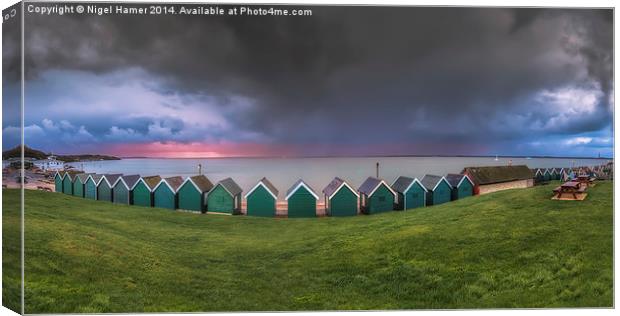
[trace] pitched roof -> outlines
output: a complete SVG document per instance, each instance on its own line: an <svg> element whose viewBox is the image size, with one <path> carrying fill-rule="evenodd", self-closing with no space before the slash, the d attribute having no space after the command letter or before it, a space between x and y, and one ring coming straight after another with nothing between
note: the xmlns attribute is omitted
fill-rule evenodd
<svg viewBox="0 0 620 316"><path fill-rule="evenodd" d="M93 174L89 176L90 179L91 177L93 181L97 186L101 180L103 176L102 174Z"/></svg>
<svg viewBox="0 0 620 316"><path fill-rule="evenodd" d="M440 181L445 180L446 180L444 177L436 175L427 175L429 174L425 175L421 181L424 187L428 190L434 190L437 185L438 185ZM448 185L450 185L449 182Z"/></svg>
<svg viewBox="0 0 620 316"><path fill-rule="evenodd" d="M322 191L327 197L331 199L335 193L337 193L342 187L346 187L357 196L359 197L358 193L342 179L338 177L335 177Z"/></svg>
<svg viewBox="0 0 620 316"><path fill-rule="evenodd" d="M318 200L319 198L315 191L301 179L300 179L294 183L289 189L285 198L285 200L288 200L292 194L298 190L299 188L303 187L308 191Z"/></svg>
<svg viewBox="0 0 620 316"><path fill-rule="evenodd" d="M278 194L278 190L275 187L267 178L263 177L252 189L247 192L245 196L246 198L256 189L260 186L262 186L271 194L274 199L277 199Z"/></svg>
<svg viewBox="0 0 620 316"><path fill-rule="evenodd" d="M84 174L83 173L82 171L66 171L64 174L63 178L66 177L70 177L68 178L72 181L74 181L75 177L80 174Z"/></svg>
<svg viewBox="0 0 620 316"><path fill-rule="evenodd" d="M206 176L202 175L196 175L198 176L193 176L186 179L183 183L185 183L185 181L191 181L200 192L202 193L210 191L214 186L212 183Z"/></svg>
<svg viewBox="0 0 620 316"><path fill-rule="evenodd" d="M415 180L416 179L404 176L399 176L392 185L392 189L397 192L402 193L404 193Z"/></svg>
<svg viewBox="0 0 620 316"><path fill-rule="evenodd" d="M118 182L122 182L121 181L125 184L128 189L132 189L137 182L139 181L140 177L139 175L126 175L119 177L113 185L116 186Z"/></svg>
<svg viewBox="0 0 620 316"><path fill-rule="evenodd" d="M396 192L383 180L372 177L368 177L362 184L359 188L358 191L363 194L370 196L372 195L381 184L385 185L385 187L394 195L395 199L397 196Z"/></svg>
<svg viewBox="0 0 620 316"><path fill-rule="evenodd" d="M75 176L83 183L85 183L87 179L90 175L93 175L90 173L82 173Z"/></svg>
<svg viewBox="0 0 620 316"><path fill-rule="evenodd" d="M476 184L481 185L530 179L534 178L531 171L526 165L517 165L515 166L500 166L478 167L465 167L462 173L468 174L471 180Z"/></svg>
<svg viewBox="0 0 620 316"><path fill-rule="evenodd" d="M149 176L140 178L142 179L142 180L147 186L151 191L159 184L162 178L158 175L154 175L156 176Z"/></svg>
<svg viewBox="0 0 620 316"><path fill-rule="evenodd" d="M225 188L225 190L229 192L233 197L242 193L242 189L239 186L231 177L225 179L220 181L218 184L219 184Z"/></svg>
<svg viewBox="0 0 620 316"><path fill-rule="evenodd" d="M173 189L173 192L176 192L181 185L184 181L182 177L178 176L176 176L172 177L164 178L163 181L169 185L169 187Z"/></svg>
<svg viewBox="0 0 620 316"><path fill-rule="evenodd" d="M105 174L101 177L104 177L109 186L111 186L123 175L121 174Z"/></svg>

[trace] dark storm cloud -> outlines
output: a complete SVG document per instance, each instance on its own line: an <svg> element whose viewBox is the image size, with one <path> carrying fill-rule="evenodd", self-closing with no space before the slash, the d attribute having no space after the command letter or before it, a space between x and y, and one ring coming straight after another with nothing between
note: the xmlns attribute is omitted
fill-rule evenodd
<svg viewBox="0 0 620 316"><path fill-rule="evenodd" d="M258 131L275 141L300 143L343 142L351 143L436 141L469 142L518 141L551 134L576 134L603 129L611 124L610 95L612 91L612 10L507 9L368 7L313 7L312 17L104 16L48 16L27 15L26 51L27 77L32 81L47 69L71 69L101 73L138 66L166 81L156 89L211 95L218 98L223 109L235 95L250 98L257 104L241 112L228 111L227 118L241 130ZM576 116L564 116L561 112L576 106L569 98L578 96L593 104Z"/></svg>

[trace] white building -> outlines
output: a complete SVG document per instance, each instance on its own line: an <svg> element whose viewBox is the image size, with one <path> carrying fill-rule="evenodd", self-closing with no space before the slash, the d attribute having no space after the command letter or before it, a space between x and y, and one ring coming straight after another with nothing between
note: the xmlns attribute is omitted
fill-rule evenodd
<svg viewBox="0 0 620 316"><path fill-rule="evenodd" d="M45 159L37 160L33 161L34 166L35 166L45 171L52 171L63 170L64 168L64 162L62 161L57 160L55 156L50 156Z"/></svg>

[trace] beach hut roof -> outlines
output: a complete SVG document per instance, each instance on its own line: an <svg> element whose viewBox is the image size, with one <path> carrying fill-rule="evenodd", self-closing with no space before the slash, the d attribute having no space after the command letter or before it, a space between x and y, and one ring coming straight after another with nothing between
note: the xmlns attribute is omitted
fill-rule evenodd
<svg viewBox="0 0 620 316"><path fill-rule="evenodd" d="M462 173L467 174L474 183L478 185L483 185L490 184L513 181L532 179L533 177L531 170L525 165L517 165L515 166L500 166L478 167L465 167Z"/></svg>
<svg viewBox="0 0 620 316"><path fill-rule="evenodd" d="M362 184L359 188L358 191L363 194L370 196L379 188L381 184L385 185L391 192L394 196L396 198L397 198L397 194L396 193L384 180L375 178L373 177L368 177Z"/></svg>
<svg viewBox="0 0 620 316"><path fill-rule="evenodd" d="M421 182L426 189L434 191L439 184L443 181L444 181L450 186L451 186L449 182L447 181L445 177L436 175L427 175L429 174L425 175L421 181Z"/></svg>
<svg viewBox="0 0 620 316"><path fill-rule="evenodd" d="M140 175L125 175L120 177L116 180L112 186L114 187L120 182L122 182L128 190L130 190L134 188L134 187L140 179Z"/></svg>
<svg viewBox="0 0 620 316"><path fill-rule="evenodd" d="M225 179L220 181L218 184L222 186L231 196L235 196L241 194L242 190L239 186L231 177Z"/></svg>
<svg viewBox="0 0 620 316"><path fill-rule="evenodd" d="M329 198L327 199L331 199L341 188L346 187L358 197L359 197L359 195L347 182L342 179L338 177L336 177L321 191Z"/></svg>
<svg viewBox="0 0 620 316"><path fill-rule="evenodd" d="M468 181L473 185L474 185L473 181L466 175L462 174L447 174L445 178L452 187L459 187L464 180Z"/></svg>
<svg viewBox="0 0 620 316"><path fill-rule="evenodd" d="M135 185L136 185L140 182L143 182L147 187L150 191L153 191L158 184L159 184L162 179L159 175L157 175L153 176L141 177Z"/></svg>
<svg viewBox="0 0 620 316"><path fill-rule="evenodd" d="M301 179L299 179L294 185L290 187L284 200L288 200L299 188L303 187L312 194L315 198L316 200L320 199L313 189L309 186Z"/></svg>
<svg viewBox="0 0 620 316"><path fill-rule="evenodd" d="M153 190L155 190L162 184L164 184L169 187L172 192L176 193L178 189L184 182L183 178L179 176L173 176L175 177L170 177L161 179L161 180Z"/></svg>
<svg viewBox="0 0 620 316"><path fill-rule="evenodd" d="M89 173L81 173L76 176L80 181L80 182L84 183L86 182L88 177L93 174Z"/></svg>
<svg viewBox="0 0 620 316"><path fill-rule="evenodd" d="M74 181L75 177L80 174L84 174L83 173L82 171L66 171L63 176L62 178L64 179L64 177L70 177L68 178L72 181Z"/></svg>
<svg viewBox="0 0 620 316"><path fill-rule="evenodd" d="M245 198L246 198L255 190L260 186L264 187L274 199L277 199L278 191L272 183L265 177L263 177L251 190L246 193Z"/></svg>
<svg viewBox="0 0 620 316"><path fill-rule="evenodd" d="M103 176L104 175L98 174L92 174L88 176L87 180L88 182L88 178L92 179L96 186L97 185L98 185L101 180L102 180Z"/></svg>
<svg viewBox="0 0 620 316"><path fill-rule="evenodd" d="M190 182L196 189L198 192L202 193L210 191L213 187L212 183L206 176L202 175L196 175L198 176L194 176L186 178L179 186L179 187L184 186L186 182Z"/></svg>
<svg viewBox="0 0 620 316"><path fill-rule="evenodd" d="M417 178L413 178L404 176L399 176L394 182L391 187L395 191L400 193L404 193L408 191L414 183L418 183L422 188L424 191L428 191L427 190Z"/></svg>
<svg viewBox="0 0 620 316"><path fill-rule="evenodd" d="M123 175L121 174L104 174L102 177L102 179L106 179L105 180L110 187L113 187L113 183L114 185L118 179Z"/></svg>

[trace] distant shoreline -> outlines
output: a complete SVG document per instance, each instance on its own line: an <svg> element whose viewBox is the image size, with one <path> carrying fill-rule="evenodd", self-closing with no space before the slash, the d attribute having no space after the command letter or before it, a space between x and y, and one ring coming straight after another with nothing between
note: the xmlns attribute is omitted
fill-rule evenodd
<svg viewBox="0 0 620 316"><path fill-rule="evenodd" d="M511 158L528 159L526 158L537 159L585 159L608 160L612 160L615 158L607 157L574 157L566 156L568 157L558 156L499 156L471 155L369 155L367 156L234 156L212 157L119 157L122 159L296 159L319 158L434 158L432 157L444 158L504 158L502 159Z"/></svg>

